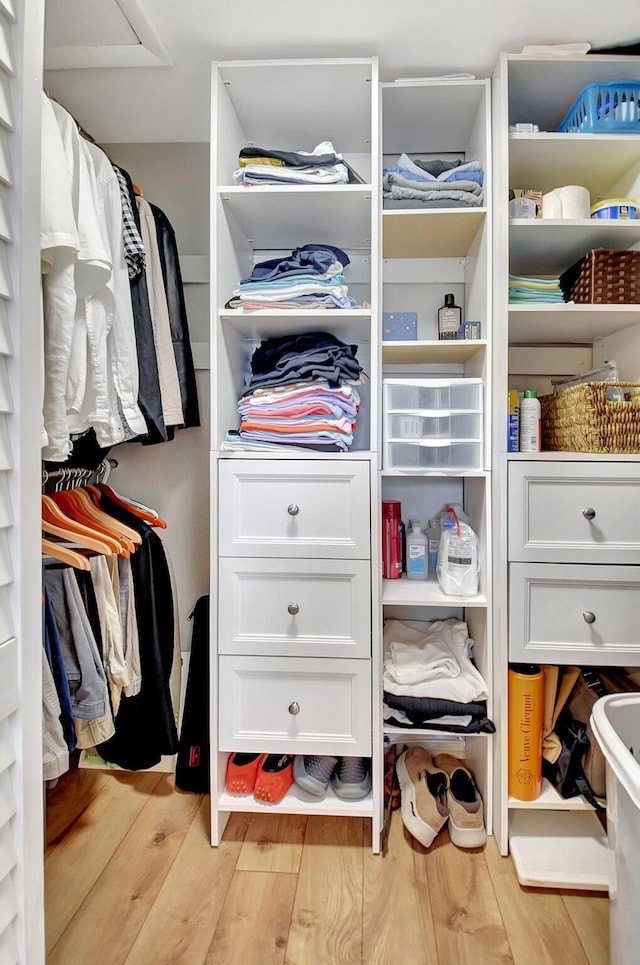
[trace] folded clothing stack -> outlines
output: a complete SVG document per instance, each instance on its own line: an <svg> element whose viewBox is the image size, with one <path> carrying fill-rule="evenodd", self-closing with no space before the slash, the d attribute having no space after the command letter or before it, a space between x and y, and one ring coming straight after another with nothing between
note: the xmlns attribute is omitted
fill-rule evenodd
<svg viewBox="0 0 640 965"><path fill-rule="evenodd" d="M436 158L430 160L412 159L406 154L402 154L393 167L383 169L383 208L426 208L477 207L483 204L483 170L479 161L445 160Z"/></svg>
<svg viewBox="0 0 640 965"><path fill-rule="evenodd" d="M454 619L427 621L387 620L384 630L384 717L387 722L402 727L416 727L463 733L493 733L496 727L487 716L487 691L484 679L471 659L470 651L473 641L469 638L467 623Z"/></svg>
<svg viewBox="0 0 640 965"><path fill-rule="evenodd" d="M509 274L509 304L549 303L564 303L565 299L558 278L545 278L521 276Z"/></svg>
<svg viewBox="0 0 640 965"><path fill-rule="evenodd" d="M311 243L295 249L289 255L261 262L255 265L250 276L241 280L226 308L241 308L247 311L271 310L330 309L345 309L358 307L357 302L348 295L348 288L343 270L351 262L344 251L332 245Z"/></svg>
<svg viewBox="0 0 640 965"><path fill-rule="evenodd" d="M362 369L356 357L357 346L344 344L330 333L317 332L268 339L262 342L253 355L251 361L252 375L248 386L238 405L241 422L239 431L230 433L227 441L242 449L257 446L296 446L324 451L345 451L352 445L360 399L355 385L361 382Z"/></svg>
<svg viewBox="0 0 640 965"><path fill-rule="evenodd" d="M246 186L264 184L332 184L347 183L350 179L350 169L344 162L341 154L336 153L330 140L319 143L311 152L299 151L295 152L267 149L254 146L246 146L239 151L239 167L233 174L234 183Z"/></svg>

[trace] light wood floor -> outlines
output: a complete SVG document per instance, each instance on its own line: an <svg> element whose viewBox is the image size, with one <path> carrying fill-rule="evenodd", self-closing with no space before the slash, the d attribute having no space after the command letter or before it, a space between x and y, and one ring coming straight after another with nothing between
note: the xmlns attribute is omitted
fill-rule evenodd
<svg viewBox="0 0 640 965"><path fill-rule="evenodd" d="M170 775L111 773L83 770L70 772L48 795L46 869L47 961L53 965L266 965L477 965L514 962L518 965L606 965L608 961L608 908L606 896L524 889L518 885L510 859L501 858L492 838L483 851L464 851L454 848L445 830L427 852L405 832L399 812L394 812L387 855L380 857L370 853L370 823L364 819L232 814L220 849L211 849L208 842L209 798L175 791Z"/></svg>

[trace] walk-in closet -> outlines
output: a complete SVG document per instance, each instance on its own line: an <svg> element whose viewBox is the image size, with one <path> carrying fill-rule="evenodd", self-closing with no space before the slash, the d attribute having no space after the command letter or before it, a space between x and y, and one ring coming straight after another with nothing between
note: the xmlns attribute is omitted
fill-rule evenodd
<svg viewBox="0 0 640 965"><path fill-rule="evenodd" d="M548 1L532 24L524 10L463 8L453 30L417 8L397 18L378 1L339 11L239 9L139 0L0 0L0 965L275 963L408 963L529 962L626 965L630 868L616 864L612 772L589 724L600 785L561 784L562 709L582 685L606 694L640 693L637 623L639 593L640 308L640 57L630 30L605 22L593 3L560 12ZM604 450L565 442L586 408L550 427L572 376L585 392L604 374L623 440ZM596 263L602 248L632 265L614 297L577 297L576 262ZM540 443L518 452L508 419L534 409L541 400ZM515 722L515 676L533 717L536 777L529 773L529 716ZM594 121L585 121L586 90L599 89ZM634 0L619 0L630 23Z"/></svg>

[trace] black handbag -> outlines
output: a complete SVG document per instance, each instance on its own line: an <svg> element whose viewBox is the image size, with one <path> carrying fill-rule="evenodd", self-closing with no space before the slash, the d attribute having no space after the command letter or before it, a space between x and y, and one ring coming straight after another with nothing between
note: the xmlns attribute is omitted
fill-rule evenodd
<svg viewBox="0 0 640 965"><path fill-rule="evenodd" d="M584 763L591 744L584 724L574 719L568 711L564 710L556 722L555 732L562 745L560 756L555 763L551 763L543 757L542 771L544 776L554 785L564 799L581 795L599 812L604 812L606 809L603 803L597 799L585 773Z"/></svg>

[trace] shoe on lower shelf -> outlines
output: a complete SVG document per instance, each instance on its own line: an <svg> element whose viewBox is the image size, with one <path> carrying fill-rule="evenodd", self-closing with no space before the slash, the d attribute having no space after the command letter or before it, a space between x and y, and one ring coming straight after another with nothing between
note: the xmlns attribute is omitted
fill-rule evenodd
<svg viewBox="0 0 640 965"><path fill-rule="evenodd" d="M363 757L340 757L331 778L331 786L336 796L348 800L358 800L367 796L370 792L372 787L370 761Z"/></svg>
<svg viewBox="0 0 640 965"><path fill-rule="evenodd" d="M295 782L300 788L320 798L326 795L331 777L338 762L338 757L317 755L296 755L293 766L293 774Z"/></svg>
<svg viewBox="0 0 640 965"><path fill-rule="evenodd" d="M251 794L254 790L258 770L264 759L264 754L234 753L228 758L226 774L226 789L229 793L238 794Z"/></svg>
<svg viewBox="0 0 640 965"><path fill-rule="evenodd" d="M446 772L449 776L448 804L450 809L449 830L451 840L458 848L471 848L482 847L486 842L482 799L477 789L473 775L469 769L466 761L449 754L439 754L434 759L434 764Z"/></svg>
<svg viewBox="0 0 640 965"><path fill-rule="evenodd" d="M254 791L254 798L269 803L277 803L283 798L293 783L293 755L270 754L265 756L258 770Z"/></svg>
<svg viewBox="0 0 640 965"><path fill-rule="evenodd" d="M425 747L414 746L403 752L397 762L397 773L401 789L401 810L404 824L408 831L427 849L450 817L447 801L449 778L445 771L435 766L430 753Z"/></svg>

